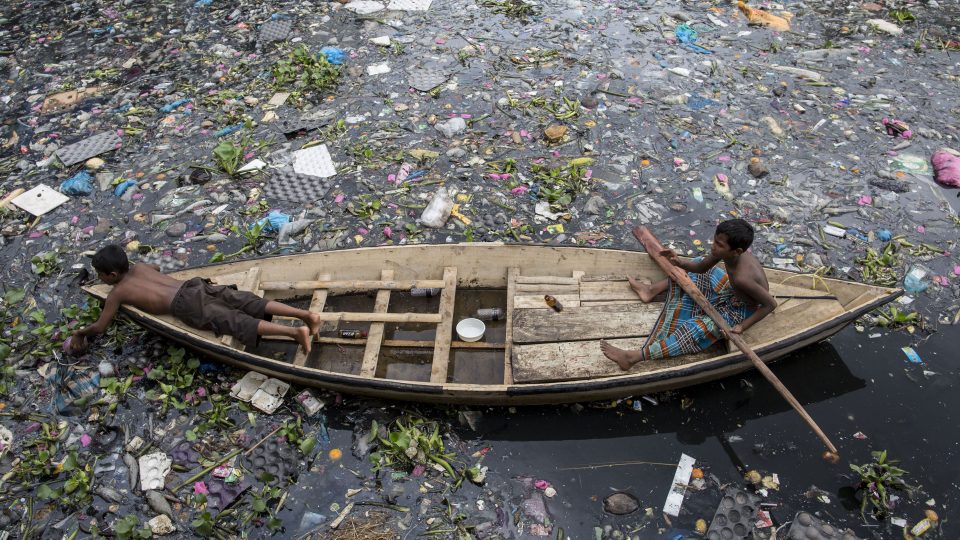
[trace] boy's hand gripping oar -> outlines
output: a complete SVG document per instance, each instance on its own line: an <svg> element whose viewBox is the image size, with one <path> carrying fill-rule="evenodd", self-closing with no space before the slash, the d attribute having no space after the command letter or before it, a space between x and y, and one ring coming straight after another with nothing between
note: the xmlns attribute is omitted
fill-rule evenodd
<svg viewBox="0 0 960 540"><path fill-rule="evenodd" d="M801 416L826 446L829 450L822 455L825 460L834 463L839 462L839 455L836 448L812 418L792 394L758 356L753 352L740 335L733 333L728 323L712 305L690 279L685 271L671 264L660 252L664 249L661 244L646 227L641 226L634 229L633 234L644 246L649 255L658 266L674 281L709 315L727 336L744 354L753 363L755 368L769 381L786 400Z"/></svg>

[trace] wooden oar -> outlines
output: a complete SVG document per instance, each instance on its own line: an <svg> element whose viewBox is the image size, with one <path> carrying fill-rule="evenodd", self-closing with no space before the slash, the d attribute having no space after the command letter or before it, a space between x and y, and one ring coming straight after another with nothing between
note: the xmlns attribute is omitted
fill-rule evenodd
<svg viewBox="0 0 960 540"><path fill-rule="evenodd" d="M684 270L671 264L660 252L664 249L662 245L646 227L640 226L632 231L636 237L644 246L650 256L664 272L682 288L715 322L727 336L750 360L754 366L776 389L801 416L826 446L829 450L823 454L823 459L835 464L840 458L837 449L821 429L792 394L745 342L741 336L732 332L730 326L720 314L709 302L699 289L694 285Z"/></svg>

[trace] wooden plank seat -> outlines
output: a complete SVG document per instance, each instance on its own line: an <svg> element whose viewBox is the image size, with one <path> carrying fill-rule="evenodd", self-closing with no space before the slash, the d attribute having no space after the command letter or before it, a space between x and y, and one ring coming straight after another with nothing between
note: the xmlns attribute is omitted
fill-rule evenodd
<svg viewBox="0 0 960 540"><path fill-rule="evenodd" d="M549 308L543 309L523 309L515 310L513 322L513 343L526 343L592 340L606 338L619 338L647 336L655 324L663 308L663 303L632 303L592 306L566 307L562 312L558 313Z"/></svg>

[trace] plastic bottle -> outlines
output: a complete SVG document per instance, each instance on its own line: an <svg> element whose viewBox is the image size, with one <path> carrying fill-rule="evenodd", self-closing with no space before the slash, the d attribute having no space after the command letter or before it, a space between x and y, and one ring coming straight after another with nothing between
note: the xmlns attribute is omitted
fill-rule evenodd
<svg viewBox="0 0 960 540"><path fill-rule="evenodd" d="M410 290L410 295L417 297L431 297L440 295L443 289L437 288L425 288L415 287Z"/></svg>
<svg viewBox="0 0 960 540"><path fill-rule="evenodd" d="M562 312L563 308L562 304L558 301L553 296L549 295L545 295L544 299L547 305L553 309L557 312Z"/></svg>
<svg viewBox="0 0 960 540"><path fill-rule="evenodd" d="M931 274L930 270L923 266L918 264L913 265L904 278L904 290L910 294L914 294L922 292L928 288L929 284L925 279Z"/></svg>
<svg viewBox="0 0 960 540"><path fill-rule="evenodd" d="M453 199L449 195L445 187L441 187L435 193L432 199L421 215L420 222L427 227L438 228L442 228L446 223L451 213L454 203Z"/></svg>
<svg viewBox="0 0 960 540"><path fill-rule="evenodd" d="M501 308L481 308L476 311L475 316L478 319L486 321L493 320L499 320L503 318L505 314L505 310Z"/></svg>

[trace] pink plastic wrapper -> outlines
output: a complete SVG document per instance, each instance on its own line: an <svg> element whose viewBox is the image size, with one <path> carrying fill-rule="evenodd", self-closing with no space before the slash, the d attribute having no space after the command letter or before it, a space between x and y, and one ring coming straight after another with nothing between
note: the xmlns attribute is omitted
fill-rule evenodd
<svg viewBox="0 0 960 540"><path fill-rule="evenodd" d="M932 155L931 160L934 170L934 178L940 184L947 187L960 188L960 153L950 148L941 148Z"/></svg>

